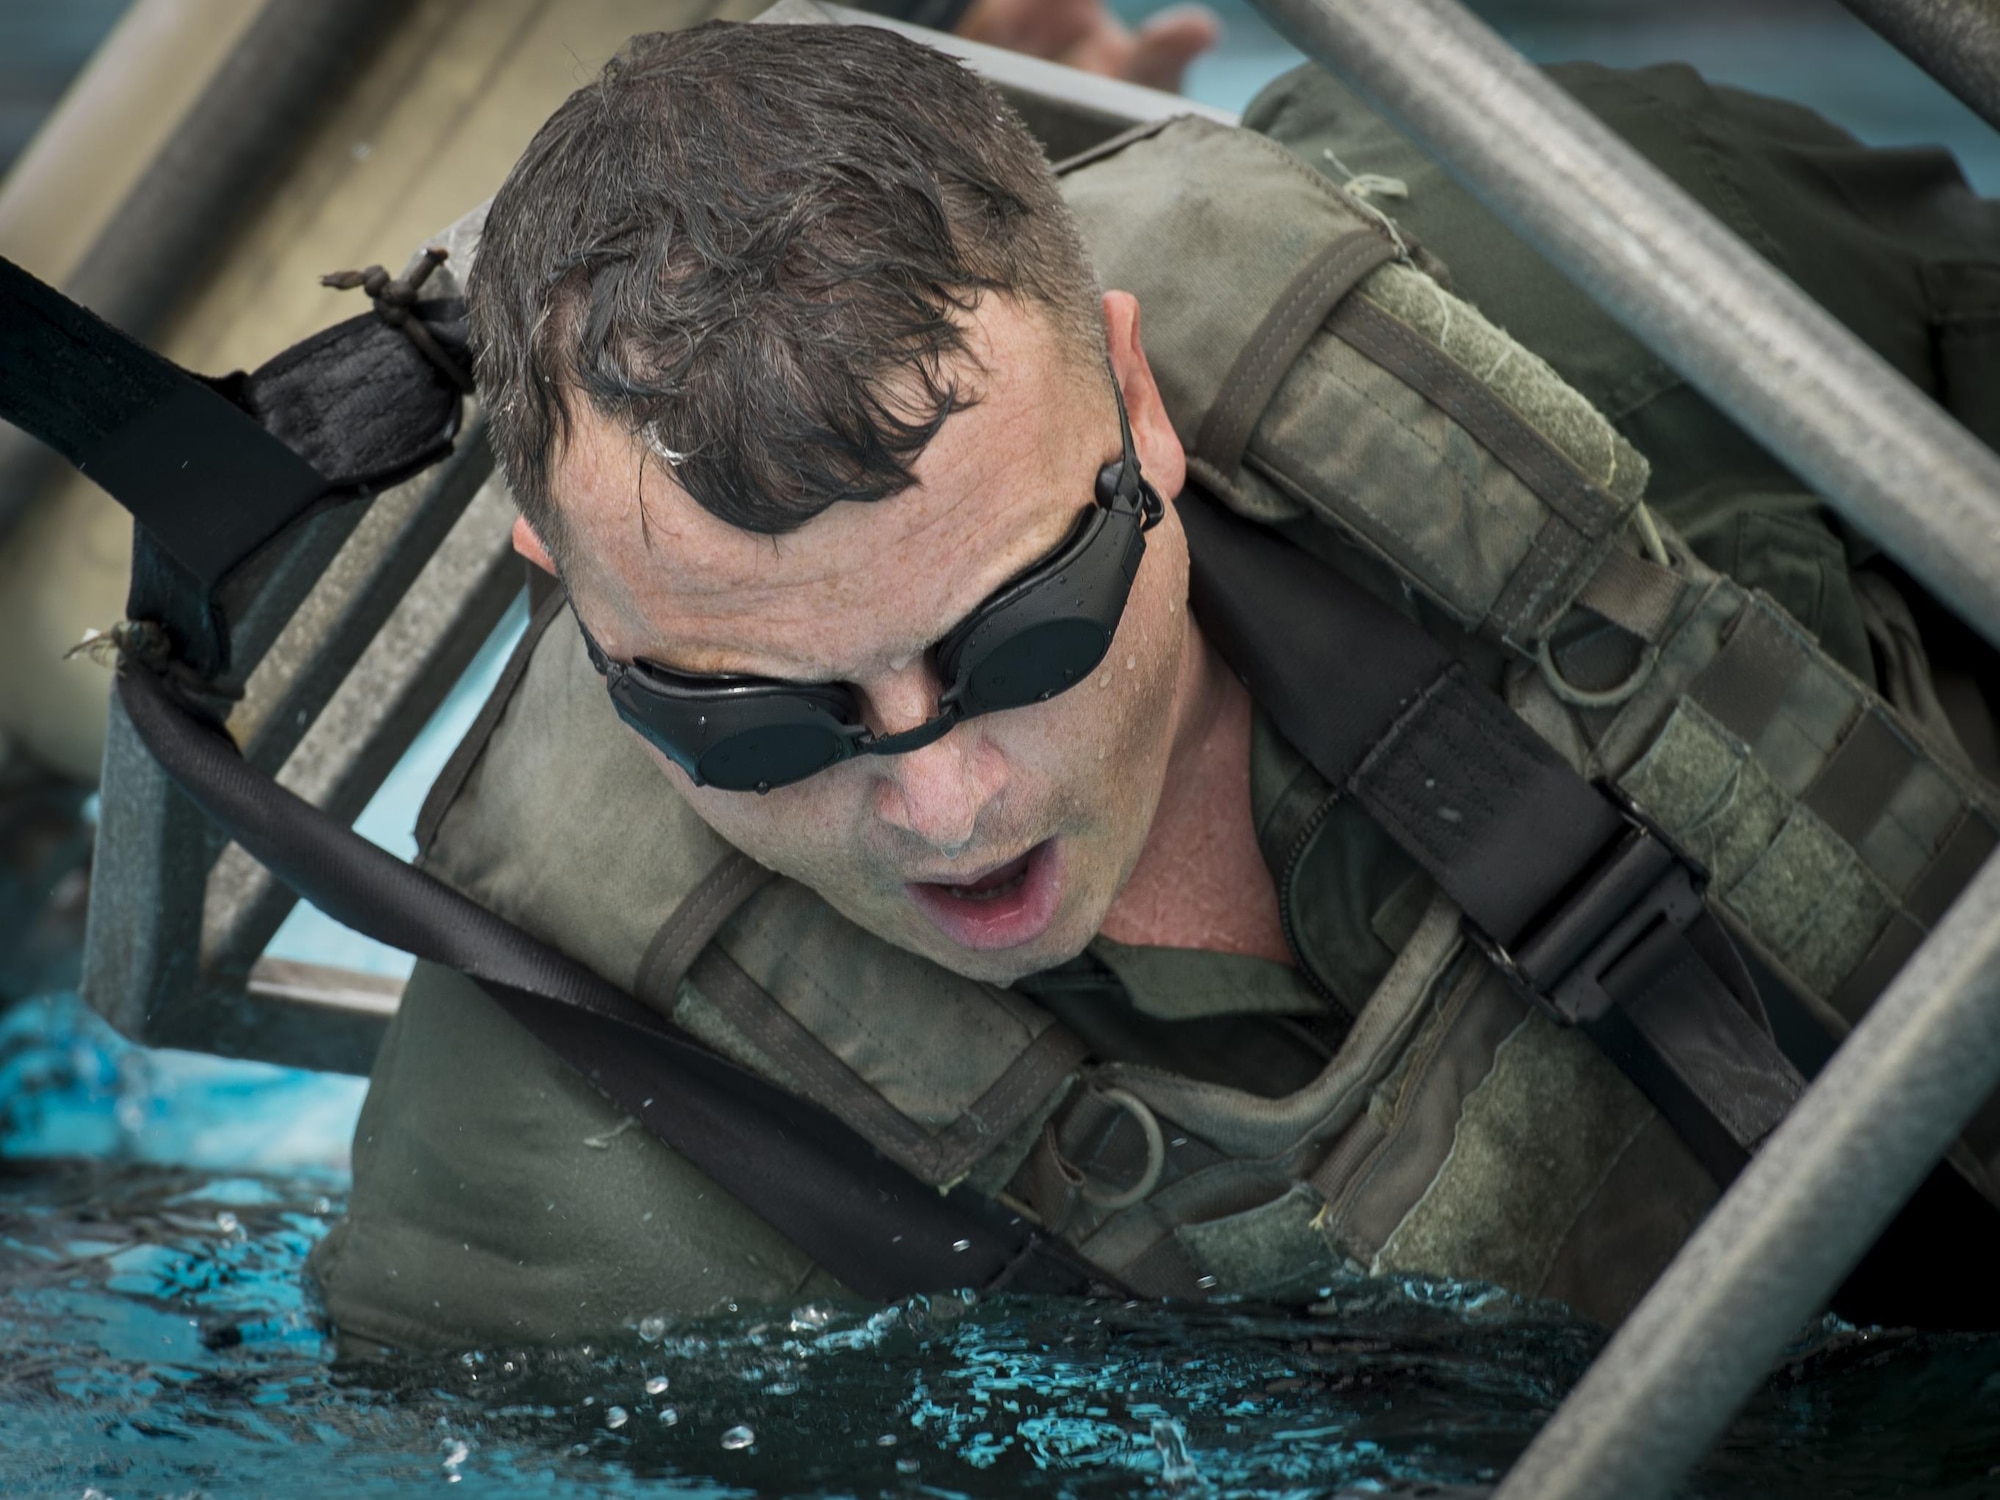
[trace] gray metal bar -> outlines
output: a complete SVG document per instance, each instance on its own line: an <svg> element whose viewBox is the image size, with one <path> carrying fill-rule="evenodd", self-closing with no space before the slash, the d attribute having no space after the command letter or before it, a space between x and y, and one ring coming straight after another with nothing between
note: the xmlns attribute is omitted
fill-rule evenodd
<svg viewBox="0 0 2000 1500"><path fill-rule="evenodd" d="M2000 130L2000 4L1993 0L1841 0L1844 6L1938 81L1989 124Z"/></svg>
<svg viewBox="0 0 2000 1500"><path fill-rule="evenodd" d="M2000 858L1991 860L1645 1298L1501 1485L1495 1500L1643 1500L1670 1495L1769 1371L1783 1347L1817 1311L2000 1080Z"/></svg>
<svg viewBox="0 0 2000 1500"><path fill-rule="evenodd" d="M242 687L241 700L216 702L252 763L276 772L282 763L347 817L359 811L486 637L519 584L506 544L512 506L504 497L473 500L493 470L490 450L476 419L449 460L367 503L336 507L302 524L295 536L251 562L222 593L235 653L227 687ZM258 1006L245 986L263 947L294 903L289 891L266 878L246 881L212 825L168 781L131 730L113 696L101 783L101 815L81 987L86 1000L131 1039L313 1067L367 1071L381 1020L299 1005ZM343 710L302 759L299 747L327 705L342 693L373 697L359 717ZM369 647L386 631L405 654L393 671L363 671Z"/></svg>
<svg viewBox="0 0 2000 1500"><path fill-rule="evenodd" d="M226 589L222 604L239 658L256 651L243 682L243 695L230 708L226 726L252 766L275 773L340 686L433 553L457 524L494 470L483 415L474 415L453 452L436 468L369 501L337 552L304 581L265 576L252 565ZM280 615L282 631L266 632L255 628L264 613ZM250 597L234 608L239 590Z"/></svg>
<svg viewBox="0 0 2000 1500"><path fill-rule="evenodd" d="M276 774L279 783L344 822L358 816L520 592L524 575L509 540L516 509L503 482L495 475L478 493L373 636ZM297 897L237 845L230 844L209 872L201 928L201 972L205 983L238 992Z"/></svg>
<svg viewBox="0 0 2000 1500"><path fill-rule="evenodd" d="M1677 187L1453 0L1255 0L1274 24L1395 120L1473 193L1714 402L1744 426L1989 640L2000 643L2000 460Z"/></svg>

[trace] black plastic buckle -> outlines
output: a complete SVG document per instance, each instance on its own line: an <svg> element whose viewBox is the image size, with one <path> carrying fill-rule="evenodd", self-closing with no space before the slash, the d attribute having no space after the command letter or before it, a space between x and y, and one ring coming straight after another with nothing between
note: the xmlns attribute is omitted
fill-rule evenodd
<svg viewBox="0 0 2000 1500"><path fill-rule="evenodd" d="M1603 977L1661 920L1684 930L1702 915L1707 872L1681 856L1629 802L1613 793L1627 822L1627 830L1585 876L1509 948L1470 928L1476 941L1509 979L1562 1025L1586 1024L1601 1017L1614 1003Z"/></svg>

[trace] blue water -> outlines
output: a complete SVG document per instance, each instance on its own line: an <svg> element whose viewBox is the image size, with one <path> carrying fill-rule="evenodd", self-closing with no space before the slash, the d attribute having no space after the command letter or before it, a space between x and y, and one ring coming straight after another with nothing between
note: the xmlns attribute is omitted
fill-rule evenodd
<svg viewBox="0 0 2000 1500"><path fill-rule="evenodd" d="M108 1164L15 1162L0 1177L0 1495L85 1497L435 1494L574 1497L795 1495L1312 1497L1356 1494L1478 1494L1503 1471L1597 1350L1600 1334L1553 1309L1484 1289L1392 1281L1340 1284L1311 1314L944 1296L877 1308L826 1303L639 1324L612 1345L566 1349L464 1349L431 1359L338 1365L299 1275L304 1256L342 1207L338 1172L294 1170L277 1177ZM1829 1500L1836 1496L1982 1496L2000 1492L2000 1346L1991 1340L1865 1334L1830 1323L1805 1336L1687 1493L1722 1500Z"/></svg>

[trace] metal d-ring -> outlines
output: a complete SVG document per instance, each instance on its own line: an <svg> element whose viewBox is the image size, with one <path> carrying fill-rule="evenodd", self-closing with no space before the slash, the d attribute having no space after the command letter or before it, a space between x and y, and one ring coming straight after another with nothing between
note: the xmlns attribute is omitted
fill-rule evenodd
<svg viewBox="0 0 2000 1500"><path fill-rule="evenodd" d="M1130 1186L1114 1192L1097 1188L1086 1178L1079 1186L1080 1196L1098 1208L1107 1211L1118 1211L1135 1205L1149 1195L1157 1184L1164 1168L1166 1147L1163 1131L1149 1106L1142 1100L1125 1090L1113 1087L1097 1090L1101 1098L1122 1108L1135 1119L1143 1133L1147 1148L1147 1163L1138 1180Z"/></svg>
<svg viewBox="0 0 2000 1500"><path fill-rule="evenodd" d="M1588 709L1615 708L1625 703L1644 686L1658 663L1660 649L1656 646L1648 646L1633 669L1624 680L1608 689L1597 691L1579 688L1563 676L1553 657L1549 641L1546 636L1537 644L1535 660L1545 681L1556 696L1571 706Z"/></svg>

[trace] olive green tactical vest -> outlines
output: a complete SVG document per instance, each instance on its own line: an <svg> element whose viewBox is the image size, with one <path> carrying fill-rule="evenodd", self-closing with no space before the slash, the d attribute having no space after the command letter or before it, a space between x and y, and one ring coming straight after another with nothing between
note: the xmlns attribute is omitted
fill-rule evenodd
<svg viewBox="0 0 2000 1500"><path fill-rule="evenodd" d="M1274 1098L1127 1062L1106 1062L1025 994L969 981L859 930L804 887L759 870L687 811L616 717L572 627L559 618L520 658L425 813L425 860L433 872L599 971L726 1053L828 1108L923 1180L1002 1195L1142 1292L1308 1298L1340 1266L1486 1279L1613 1321L1641 1294L1711 1202L1716 1190L1654 1110L1588 1040L1533 1011L1461 932L1458 912L1419 881L1406 886L1393 959L1375 970L1333 1057L1306 1086ZM1446 290L1383 218L1262 136L1184 117L1119 140L1064 169L1064 187L1106 283L1138 294L1150 358L1200 486L1342 567L1439 633L1581 772L1611 781L1712 873L1711 898L1728 925L1839 1031L1855 1020L1996 843L1996 798L1958 759L1837 665L1780 608L1703 565L1669 532L1645 546L1645 461L1543 362ZM1312 793L1290 861L1313 873L1294 900L1340 902L1342 861L1314 847L1352 825L1323 786ZM1957 1161L1989 1194L2000 1163L2000 1119L1986 1118L1962 1142Z"/></svg>

